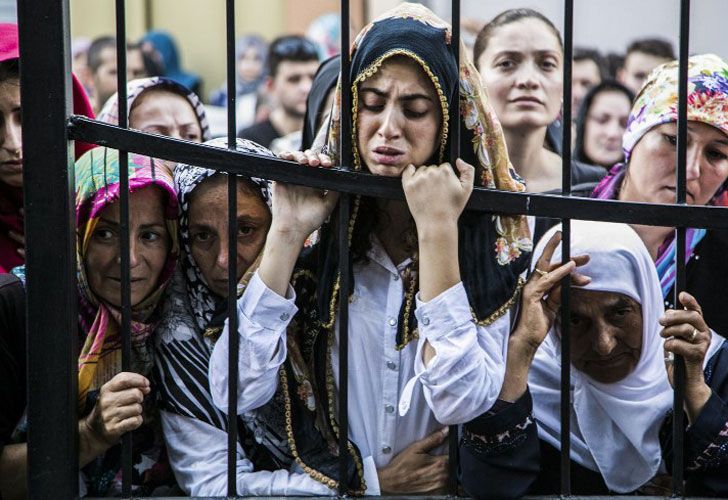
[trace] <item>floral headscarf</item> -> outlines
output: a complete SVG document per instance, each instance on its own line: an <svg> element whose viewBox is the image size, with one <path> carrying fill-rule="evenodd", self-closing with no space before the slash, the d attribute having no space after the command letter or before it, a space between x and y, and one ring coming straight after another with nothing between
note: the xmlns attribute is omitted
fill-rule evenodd
<svg viewBox="0 0 728 500"><path fill-rule="evenodd" d="M100 300L89 287L84 264L88 247L101 213L105 208L118 201L120 195L118 151L100 146L84 154L76 163L76 212L78 232L77 252L78 274L79 324L80 332L86 338L78 360L79 376L79 408L84 409L89 391L97 390L121 370L121 335L119 329L121 314L119 309ZM156 325L154 314L166 284L172 275L178 257L177 228L177 200L169 166L163 161L135 154L129 154L128 168L130 195L149 186L156 186L165 193L165 219L171 242L169 254L155 290L132 309L131 333L133 371L147 375L152 368L151 351L152 347L147 340Z"/></svg>
<svg viewBox="0 0 728 500"><path fill-rule="evenodd" d="M653 128L662 124L677 121L678 89L679 70L677 60L657 67L651 74L635 100L623 139L625 163L616 164L594 190L591 197L602 199L617 199L633 149L642 137ZM713 126L728 136L728 64L720 58L712 54L691 56L688 63L688 121L696 121ZM656 265L660 279L663 294L666 298L674 284L676 275L676 247L673 234L658 249ZM686 232L686 262L690 260L697 246L706 234L706 229L688 228ZM728 206L724 184L710 201L709 205Z"/></svg>
<svg viewBox="0 0 728 500"><path fill-rule="evenodd" d="M650 130L656 126L670 122L676 122L678 118L678 88L679 68L677 60L659 66L651 73L634 102L623 139L623 147L625 154L625 162L628 162L632 151L637 142ZM688 120L705 123L719 129L728 137L728 64L719 57L712 54L690 56L688 63Z"/></svg>
<svg viewBox="0 0 728 500"><path fill-rule="evenodd" d="M179 164L174 171L174 183L179 202L180 240L183 253L182 264L191 305L196 322L201 331L212 334L220 331L226 317L226 299L221 298L211 292L203 277L202 273L192 257L189 224L190 197L195 188L208 178L219 173L226 175L226 173L198 166ZM238 152L252 153L270 157L274 156L269 150L251 141L243 139L236 139L236 148ZM258 187L262 198L270 206L269 182L265 180L251 177L250 181ZM207 145L223 148L227 148L227 138L218 138L206 142ZM238 285L238 294L241 294L245 281L245 275Z"/></svg>
<svg viewBox="0 0 728 500"><path fill-rule="evenodd" d="M135 100L145 91L151 89L168 90L173 93L178 94L186 98L192 107L199 122L202 135L202 141L210 140L210 128L206 115L204 106L198 96L192 91L180 84L170 79L163 77L153 77L134 80L127 83L127 113L130 114ZM116 92L105 104L98 116L98 120L107 123L117 125L119 121L118 116L119 107L118 102L118 95Z"/></svg>

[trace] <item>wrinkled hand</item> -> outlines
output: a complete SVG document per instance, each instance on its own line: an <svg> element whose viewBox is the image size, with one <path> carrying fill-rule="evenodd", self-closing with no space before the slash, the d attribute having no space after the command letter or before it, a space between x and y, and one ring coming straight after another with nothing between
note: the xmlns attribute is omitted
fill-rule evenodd
<svg viewBox="0 0 728 500"><path fill-rule="evenodd" d="M432 456L427 452L439 446L444 442L448 435L447 428L443 428L418 441L413 443L394 457L386 467L378 470L381 494L433 494L444 493L447 485L448 477L448 459L447 455Z"/></svg>
<svg viewBox="0 0 728 500"><path fill-rule="evenodd" d="M683 310L667 310L659 321L663 328L660 335L666 339L663 346L666 360L677 355L682 356L685 362L685 404L690 420L694 420L711 395L711 391L705 382L703 368L704 360L711 342L712 333L703 318L702 310L696 299L686 292L680 292L679 299L684 308ZM670 384L674 386L674 366L672 362L666 362L666 368Z"/></svg>
<svg viewBox="0 0 728 500"><path fill-rule="evenodd" d="M300 151L283 151L278 154L279 158L292 161L296 161L300 164L314 167L318 166L327 167L331 167L333 163L330 157L323 153L317 153L312 150L308 149L302 152Z"/></svg>
<svg viewBox="0 0 728 500"><path fill-rule="evenodd" d="M93 409L85 421L86 426L90 429L96 438L109 446L115 445L124 433L137 429L143 423L142 410L142 405L144 398L150 391L150 384L147 378L137 373L121 372L101 387L99 397Z"/></svg>
<svg viewBox="0 0 728 500"><path fill-rule="evenodd" d="M419 232L431 225L456 224L472 192L475 170L473 166L459 159L455 163L461 177L456 175L449 163L438 165L416 167L412 165L407 166L402 174L402 183L408 206L417 226Z"/></svg>
<svg viewBox="0 0 728 500"><path fill-rule="evenodd" d="M574 272L576 268L585 264L590 260L588 255L574 256L567 264L551 263L553 255L561 240L562 233L558 231L552 236L538 260L535 267L522 291L520 313L518 323L513 335L521 341L524 346L534 353L543 341L552 326L561 303L561 283L563 278L571 273L571 285L576 286L585 286L592 280L588 277ZM545 275L540 274L537 270L544 271Z"/></svg>

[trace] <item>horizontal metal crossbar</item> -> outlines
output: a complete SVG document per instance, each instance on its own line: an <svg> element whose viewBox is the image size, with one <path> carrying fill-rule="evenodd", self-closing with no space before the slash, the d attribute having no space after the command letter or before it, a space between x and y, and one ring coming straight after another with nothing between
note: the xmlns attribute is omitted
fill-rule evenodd
<svg viewBox="0 0 728 500"><path fill-rule="evenodd" d="M294 162L255 155L124 129L75 115L69 121L69 138L134 152L172 161L194 164L233 173L347 193L392 199L405 199L399 178L386 178L340 168L303 168ZM565 218L671 227L686 227L728 229L728 211L723 207L641 203L528 193L514 193L476 187L466 207L471 210L505 214L522 214L546 217Z"/></svg>

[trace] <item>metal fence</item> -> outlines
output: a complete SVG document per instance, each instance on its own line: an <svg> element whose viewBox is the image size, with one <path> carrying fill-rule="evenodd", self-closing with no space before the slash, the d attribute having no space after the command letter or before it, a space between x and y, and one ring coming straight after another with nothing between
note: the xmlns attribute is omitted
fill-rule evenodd
<svg viewBox="0 0 728 500"><path fill-rule="evenodd" d="M235 109L234 0L226 0L228 115L228 150L128 130L126 99L119 98L119 126L113 126L76 116L71 113L69 0L22 0L17 3L20 29L26 231L28 251L27 264L29 379L29 493L35 499L78 497L77 419L77 335L74 194L74 167L70 140L78 140L174 161L197 164L227 172L342 192L338 206L341 289L349 290L347 228L352 194L404 200L400 180L351 171L351 97L349 77L350 60L345 49L342 59L342 165L331 169L293 168L291 162L235 152ZM565 0L563 128L562 195L509 193L476 187L467 205L468 210L561 218L563 222L563 260L569 260L570 218L677 227L677 291L685 289L685 227L728 228L728 218L716 207L686 205L687 81L690 0L665 0L665 8L680 8L680 66L677 179L678 185L675 204L647 204L571 197L571 69L574 0ZM561 444L562 496L570 496L569 453L570 402L569 315L569 286L564 286L562 303ZM129 206L127 156L120 153L123 368L130 368ZM338 307L340 332L339 399L340 457L347 457L347 357L348 301L340 300ZM682 496L684 363L678 358L675 363L674 434L674 496ZM116 0L118 90L126 89L126 29L124 0ZM238 335L230 335L229 419L236 419L237 395ZM229 253L236 254L235 177L228 176ZM229 425L228 496L236 497L236 426ZM237 331L235 258L229 261L229 318L231 331ZM123 441L123 495L130 497L131 441L128 434ZM450 432L451 473L450 495L457 495L457 432ZM459 47L460 1L452 0L453 43ZM459 120L452 112L452 144L459 144ZM341 22L342 47L349 47L349 22ZM341 459L340 494L346 493L346 462ZM341 0L341 17L349 20L349 1Z"/></svg>

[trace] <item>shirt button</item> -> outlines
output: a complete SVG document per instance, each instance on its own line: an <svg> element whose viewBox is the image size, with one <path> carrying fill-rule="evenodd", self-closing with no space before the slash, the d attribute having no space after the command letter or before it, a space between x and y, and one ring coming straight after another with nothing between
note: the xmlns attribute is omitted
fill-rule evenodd
<svg viewBox="0 0 728 500"><path fill-rule="evenodd" d="M393 279L394 281L398 281L400 277L399 276L398 274L394 274Z"/></svg>
<svg viewBox="0 0 728 500"><path fill-rule="evenodd" d="M396 326L397 322L397 320L395 318L391 317L388 320L388 324L391 326Z"/></svg>
<svg viewBox="0 0 728 500"><path fill-rule="evenodd" d="M430 321L428 317L426 316L425 315L422 319L422 324L426 326L429 325Z"/></svg>
<svg viewBox="0 0 728 500"><path fill-rule="evenodd" d="M394 408L392 405L388 404L386 405L385 406L385 412L390 414L394 412Z"/></svg>
<svg viewBox="0 0 728 500"><path fill-rule="evenodd" d="M283 321L287 321L289 319L290 315L287 313L282 313L280 316L280 320Z"/></svg>
<svg viewBox="0 0 728 500"><path fill-rule="evenodd" d="M388 454L392 452L391 447L387 446L383 446L381 451L383 452L381 453Z"/></svg>
<svg viewBox="0 0 728 500"><path fill-rule="evenodd" d="M391 361L387 361L386 366L391 370L396 370L397 365L393 362Z"/></svg>

